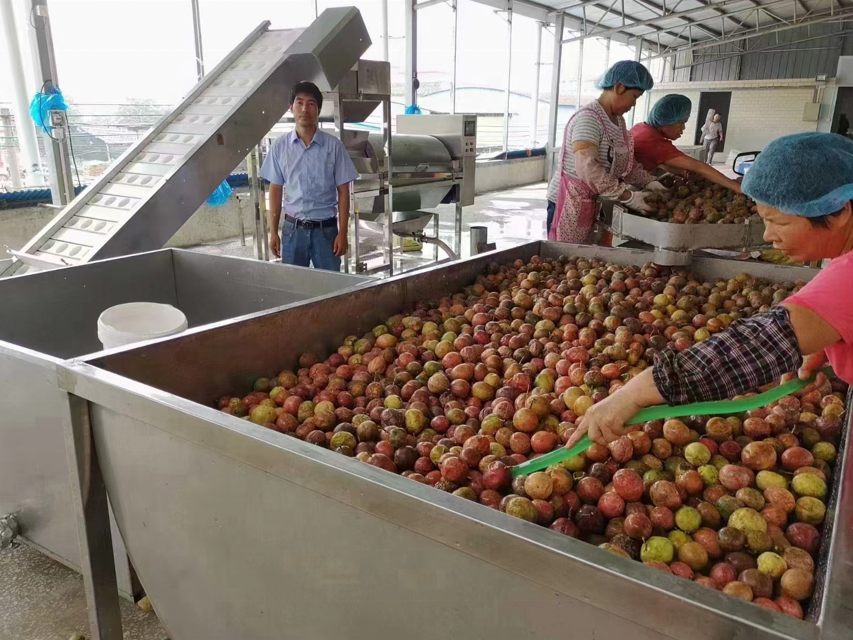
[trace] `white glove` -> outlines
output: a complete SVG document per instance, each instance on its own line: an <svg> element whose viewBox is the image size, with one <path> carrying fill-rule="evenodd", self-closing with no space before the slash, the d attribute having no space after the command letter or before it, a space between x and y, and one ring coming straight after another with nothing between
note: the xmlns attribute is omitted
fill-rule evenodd
<svg viewBox="0 0 853 640"><path fill-rule="evenodd" d="M658 181L652 181L646 185L645 189L651 191L668 191L668 188Z"/></svg>
<svg viewBox="0 0 853 640"><path fill-rule="evenodd" d="M640 211L649 212L652 208L644 201L647 196L651 195L651 191L632 191L629 199L625 201L620 201L629 208Z"/></svg>

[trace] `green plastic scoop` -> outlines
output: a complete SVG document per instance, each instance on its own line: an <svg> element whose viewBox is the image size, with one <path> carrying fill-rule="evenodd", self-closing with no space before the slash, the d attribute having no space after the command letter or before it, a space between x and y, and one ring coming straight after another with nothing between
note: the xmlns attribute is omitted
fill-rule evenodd
<svg viewBox="0 0 853 640"><path fill-rule="evenodd" d="M797 378L758 395L743 399L706 402L677 406L661 405L640 410L626 424L638 424L661 419L667 419L695 415L709 415L741 413L760 408L783 397L802 389L814 380L814 375L807 382ZM511 467L511 473L513 478L538 471L563 461L585 451L592 443L588 436L584 435L571 449L560 448L521 464ZM828 367L821 370L829 377L833 374L832 368Z"/></svg>

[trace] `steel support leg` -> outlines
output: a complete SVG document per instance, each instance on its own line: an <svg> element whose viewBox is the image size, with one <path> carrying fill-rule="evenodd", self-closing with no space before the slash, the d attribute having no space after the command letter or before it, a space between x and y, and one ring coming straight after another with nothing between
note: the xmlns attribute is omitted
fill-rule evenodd
<svg viewBox="0 0 853 640"><path fill-rule="evenodd" d="M93 436L88 401L68 393L67 398L69 409L64 420L64 427L71 482L72 504L77 517L77 526L81 552L81 565L84 581L92 640L119 640L123 637L111 534L109 511L106 489L99 464Z"/></svg>

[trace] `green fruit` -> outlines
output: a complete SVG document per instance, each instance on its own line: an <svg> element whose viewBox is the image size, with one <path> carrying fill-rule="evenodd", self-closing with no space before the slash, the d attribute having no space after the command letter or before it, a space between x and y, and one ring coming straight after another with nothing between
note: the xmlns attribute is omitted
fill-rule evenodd
<svg viewBox="0 0 853 640"><path fill-rule="evenodd" d="M699 442L694 442L687 445L684 451L684 457L693 467L699 467L706 464L711 458L711 453L707 446Z"/></svg>
<svg viewBox="0 0 853 640"><path fill-rule="evenodd" d="M669 532L668 537L669 541L671 542L676 553L680 550L683 545L693 541L691 537L682 531L676 529Z"/></svg>
<svg viewBox="0 0 853 640"><path fill-rule="evenodd" d="M309 418L313 417L315 408L313 401L303 401L300 405L298 409L298 414L297 416L300 423L305 422Z"/></svg>
<svg viewBox="0 0 853 640"><path fill-rule="evenodd" d="M712 465L705 464L698 468L698 472L703 482L706 487L718 484L718 471L716 467Z"/></svg>
<svg viewBox="0 0 853 640"><path fill-rule="evenodd" d="M250 420L254 423L260 425L272 423L275 423L277 418L277 414L274 408L264 405L258 405L252 410Z"/></svg>
<svg viewBox="0 0 853 640"><path fill-rule="evenodd" d="M436 445L430 452L429 456L434 465L438 465L442 456L448 452L448 447L441 445Z"/></svg>
<svg viewBox="0 0 853 640"><path fill-rule="evenodd" d="M717 501L715 505L723 518L728 519L736 511L744 506L742 502L733 496L727 495L722 495Z"/></svg>
<svg viewBox="0 0 853 640"><path fill-rule="evenodd" d="M767 532L767 522L758 512L750 508L743 507L736 510L728 519L728 526L740 530L748 535L751 531L759 531L765 533Z"/></svg>
<svg viewBox="0 0 853 640"><path fill-rule="evenodd" d="M386 397L384 401L384 407L390 409L401 409L403 406L403 401L399 396L395 395L391 395Z"/></svg>
<svg viewBox="0 0 853 640"><path fill-rule="evenodd" d="M747 535L746 547L754 554L758 554L770 551L774 549L774 541L768 533L754 530L749 532Z"/></svg>
<svg viewBox="0 0 853 640"><path fill-rule="evenodd" d="M674 556L674 548L672 542L667 538L659 536L652 536L641 546L641 559L643 562L652 561L657 561L666 563L670 563Z"/></svg>
<svg viewBox="0 0 853 640"><path fill-rule="evenodd" d="M719 454L712 456L710 462L718 471L722 469L726 465L730 464L728 460Z"/></svg>
<svg viewBox="0 0 853 640"><path fill-rule="evenodd" d="M580 471L584 469L586 465L586 459L583 453L581 453L568 458L562 462L563 467L573 472Z"/></svg>
<svg viewBox="0 0 853 640"><path fill-rule="evenodd" d="M826 512L826 507L823 502L816 498L808 496L799 497L796 503L795 514L798 521L815 526L819 525L823 522Z"/></svg>
<svg viewBox="0 0 853 640"><path fill-rule="evenodd" d="M761 470L756 476L756 486L762 491L772 486L779 487L787 489L788 483L784 476L774 472L765 470Z"/></svg>
<svg viewBox="0 0 853 640"><path fill-rule="evenodd" d="M811 451L814 457L814 458L823 460L828 463L832 463L835 459L837 455L836 447L831 442L818 442L812 447Z"/></svg>
<svg viewBox="0 0 853 640"><path fill-rule="evenodd" d="M411 433L416 435L424 429L427 423L427 418L422 412L416 409L408 409L405 414L405 422L407 430Z"/></svg>
<svg viewBox="0 0 853 640"><path fill-rule="evenodd" d="M357 443L355 436L346 431L341 431L334 434L330 442L330 447L333 451L340 447L345 446L355 450Z"/></svg>
<svg viewBox="0 0 853 640"><path fill-rule="evenodd" d="M538 511L535 506L529 499L517 496L510 499L506 506L506 513L511 516L532 522L536 521L538 517Z"/></svg>
<svg viewBox="0 0 853 640"><path fill-rule="evenodd" d="M757 557L757 567L759 571L768 575L775 580L781 578L782 574L788 569L786 561L779 554L772 552L765 552Z"/></svg>
<svg viewBox="0 0 853 640"><path fill-rule="evenodd" d="M429 377L443 370L441 365L439 362L430 360L432 361L427 361L424 365L423 370Z"/></svg>
<svg viewBox="0 0 853 640"><path fill-rule="evenodd" d="M793 477L791 485L795 493L801 496L807 496L817 498L824 498L827 492L827 487L825 482L817 475L809 473L804 473Z"/></svg>
<svg viewBox="0 0 853 640"><path fill-rule="evenodd" d="M676 526L681 530L687 533L692 533L698 530L702 524L702 518L699 511L692 507L683 506L676 511L675 518Z"/></svg>

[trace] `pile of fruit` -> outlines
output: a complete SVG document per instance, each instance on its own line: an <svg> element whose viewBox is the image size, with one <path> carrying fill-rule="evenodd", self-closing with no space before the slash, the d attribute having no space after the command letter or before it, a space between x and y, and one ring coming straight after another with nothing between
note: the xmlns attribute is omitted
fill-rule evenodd
<svg viewBox="0 0 853 640"><path fill-rule="evenodd" d="M757 213L755 202L745 196L701 178L687 178L667 175L659 181L670 189L665 192L661 191L655 192L646 198L646 203L651 206L651 211L639 214L660 221L689 224L705 223L716 224L736 224L743 223L751 216Z"/></svg>
<svg viewBox="0 0 853 640"><path fill-rule="evenodd" d="M732 322L781 302L802 283L773 284L743 275L710 283L655 265L620 266L584 259L541 260L535 256L528 264L490 265L486 273L462 292L393 317L362 337L351 336L324 362L307 353L299 358L300 369L257 380L248 396L220 398L220 410L473 501L759 605L799 618L814 586L814 566L844 411L842 386L822 376L799 393L744 415L649 422L605 447L597 444L559 465L512 480L510 467L564 445L587 410L652 363L656 352L669 346L681 350L724 329Z"/></svg>

